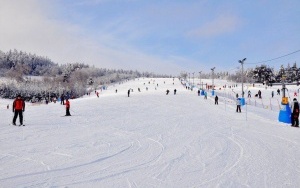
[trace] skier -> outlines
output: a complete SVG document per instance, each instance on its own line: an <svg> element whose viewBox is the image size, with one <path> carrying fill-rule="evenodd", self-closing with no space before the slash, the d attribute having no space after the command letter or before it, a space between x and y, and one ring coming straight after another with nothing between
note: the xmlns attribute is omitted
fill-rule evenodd
<svg viewBox="0 0 300 188"><path fill-rule="evenodd" d="M62 94L61 97L61 105L64 105L64 94Z"/></svg>
<svg viewBox="0 0 300 188"><path fill-rule="evenodd" d="M66 107L66 115L64 116L71 116L70 111L70 103L68 99L66 99L66 105L65 103Z"/></svg>
<svg viewBox="0 0 300 188"><path fill-rule="evenodd" d="M271 93L272 99L274 96L274 91L272 91Z"/></svg>
<svg viewBox="0 0 300 188"><path fill-rule="evenodd" d="M241 102L240 98L237 98L236 101L237 109L236 107L236 112L242 113L241 112Z"/></svg>
<svg viewBox="0 0 300 188"><path fill-rule="evenodd" d="M167 96L169 94L169 90L167 88L166 93Z"/></svg>
<svg viewBox="0 0 300 188"><path fill-rule="evenodd" d="M218 96L216 94L215 99L215 105L218 105Z"/></svg>
<svg viewBox="0 0 300 188"><path fill-rule="evenodd" d="M290 126L295 127L299 127L299 104L296 98L294 98L292 103L291 106L291 121L292 125Z"/></svg>
<svg viewBox="0 0 300 188"><path fill-rule="evenodd" d="M138 88L138 91L141 92L140 88Z"/></svg>
<svg viewBox="0 0 300 188"><path fill-rule="evenodd" d="M96 94L99 99L99 92L96 93Z"/></svg>
<svg viewBox="0 0 300 188"><path fill-rule="evenodd" d="M198 90L198 96L200 96L200 90Z"/></svg>
<svg viewBox="0 0 300 188"><path fill-rule="evenodd" d="M205 90L204 95L204 99L207 99L207 92Z"/></svg>
<svg viewBox="0 0 300 188"><path fill-rule="evenodd" d="M117 89L115 91L117 94Z"/></svg>
<svg viewBox="0 0 300 188"><path fill-rule="evenodd" d="M248 94L248 98L251 98L251 91L249 89Z"/></svg>
<svg viewBox="0 0 300 188"><path fill-rule="evenodd" d="M128 91L128 98L130 95L130 88Z"/></svg>
<svg viewBox="0 0 300 188"><path fill-rule="evenodd" d="M280 89L277 89L277 95L280 95Z"/></svg>
<svg viewBox="0 0 300 188"><path fill-rule="evenodd" d="M258 94L259 98L261 98L261 91L259 89Z"/></svg>
<svg viewBox="0 0 300 188"><path fill-rule="evenodd" d="M176 95L177 90L175 88L174 91L174 95Z"/></svg>
<svg viewBox="0 0 300 188"><path fill-rule="evenodd" d="M25 110L25 103L23 99L22 100L21 95L18 95L14 102L13 103L13 110L14 114L13 121L13 125L16 125L16 120L19 115L20 126L23 125L23 113Z"/></svg>

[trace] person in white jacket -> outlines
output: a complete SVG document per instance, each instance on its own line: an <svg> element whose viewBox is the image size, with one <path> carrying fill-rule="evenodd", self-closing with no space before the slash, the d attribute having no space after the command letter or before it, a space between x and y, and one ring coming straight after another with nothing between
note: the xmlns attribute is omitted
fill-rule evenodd
<svg viewBox="0 0 300 188"><path fill-rule="evenodd" d="M240 98L236 98L236 106L237 104L236 112L242 113L241 112L241 99Z"/></svg>

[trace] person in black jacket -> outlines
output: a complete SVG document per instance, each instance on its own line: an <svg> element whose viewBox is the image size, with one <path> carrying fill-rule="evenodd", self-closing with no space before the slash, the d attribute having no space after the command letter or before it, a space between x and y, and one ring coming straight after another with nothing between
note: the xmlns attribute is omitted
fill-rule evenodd
<svg viewBox="0 0 300 188"><path fill-rule="evenodd" d="M299 127L299 104L296 98L294 98L292 103L291 106L291 121L292 125L291 126L295 127Z"/></svg>
<svg viewBox="0 0 300 188"><path fill-rule="evenodd" d="M64 105L64 94L62 94L61 97L61 105Z"/></svg>
<svg viewBox="0 0 300 188"><path fill-rule="evenodd" d="M216 94L215 99L215 105L218 105L218 96Z"/></svg>

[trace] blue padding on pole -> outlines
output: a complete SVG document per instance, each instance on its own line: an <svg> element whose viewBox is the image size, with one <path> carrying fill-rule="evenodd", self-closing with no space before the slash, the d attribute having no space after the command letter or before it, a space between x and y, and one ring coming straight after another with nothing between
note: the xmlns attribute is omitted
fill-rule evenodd
<svg viewBox="0 0 300 188"><path fill-rule="evenodd" d="M204 90L201 90L201 95L204 95Z"/></svg>
<svg viewBox="0 0 300 188"><path fill-rule="evenodd" d="M278 117L279 122L287 123L291 123L291 116L290 118L291 113L291 109L289 105L290 104L285 104L287 105L281 105L281 109L279 113L279 119Z"/></svg>
<svg viewBox="0 0 300 188"><path fill-rule="evenodd" d="M241 106L244 106L245 104L245 98L240 98Z"/></svg>
<svg viewBox="0 0 300 188"><path fill-rule="evenodd" d="M211 93L213 97L215 93L215 92L213 89Z"/></svg>

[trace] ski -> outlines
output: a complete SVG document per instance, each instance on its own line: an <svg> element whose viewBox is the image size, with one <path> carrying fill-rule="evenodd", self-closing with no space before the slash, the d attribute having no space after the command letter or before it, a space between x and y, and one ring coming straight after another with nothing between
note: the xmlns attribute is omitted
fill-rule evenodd
<svg viewBox="0 0 300 188"><path fill-rule="evenodd" d="M16 126L25 126L25 124L21 125L20 123L20 125L14 124L9 124L9 126L13 126L11 125Z"/></svg>

